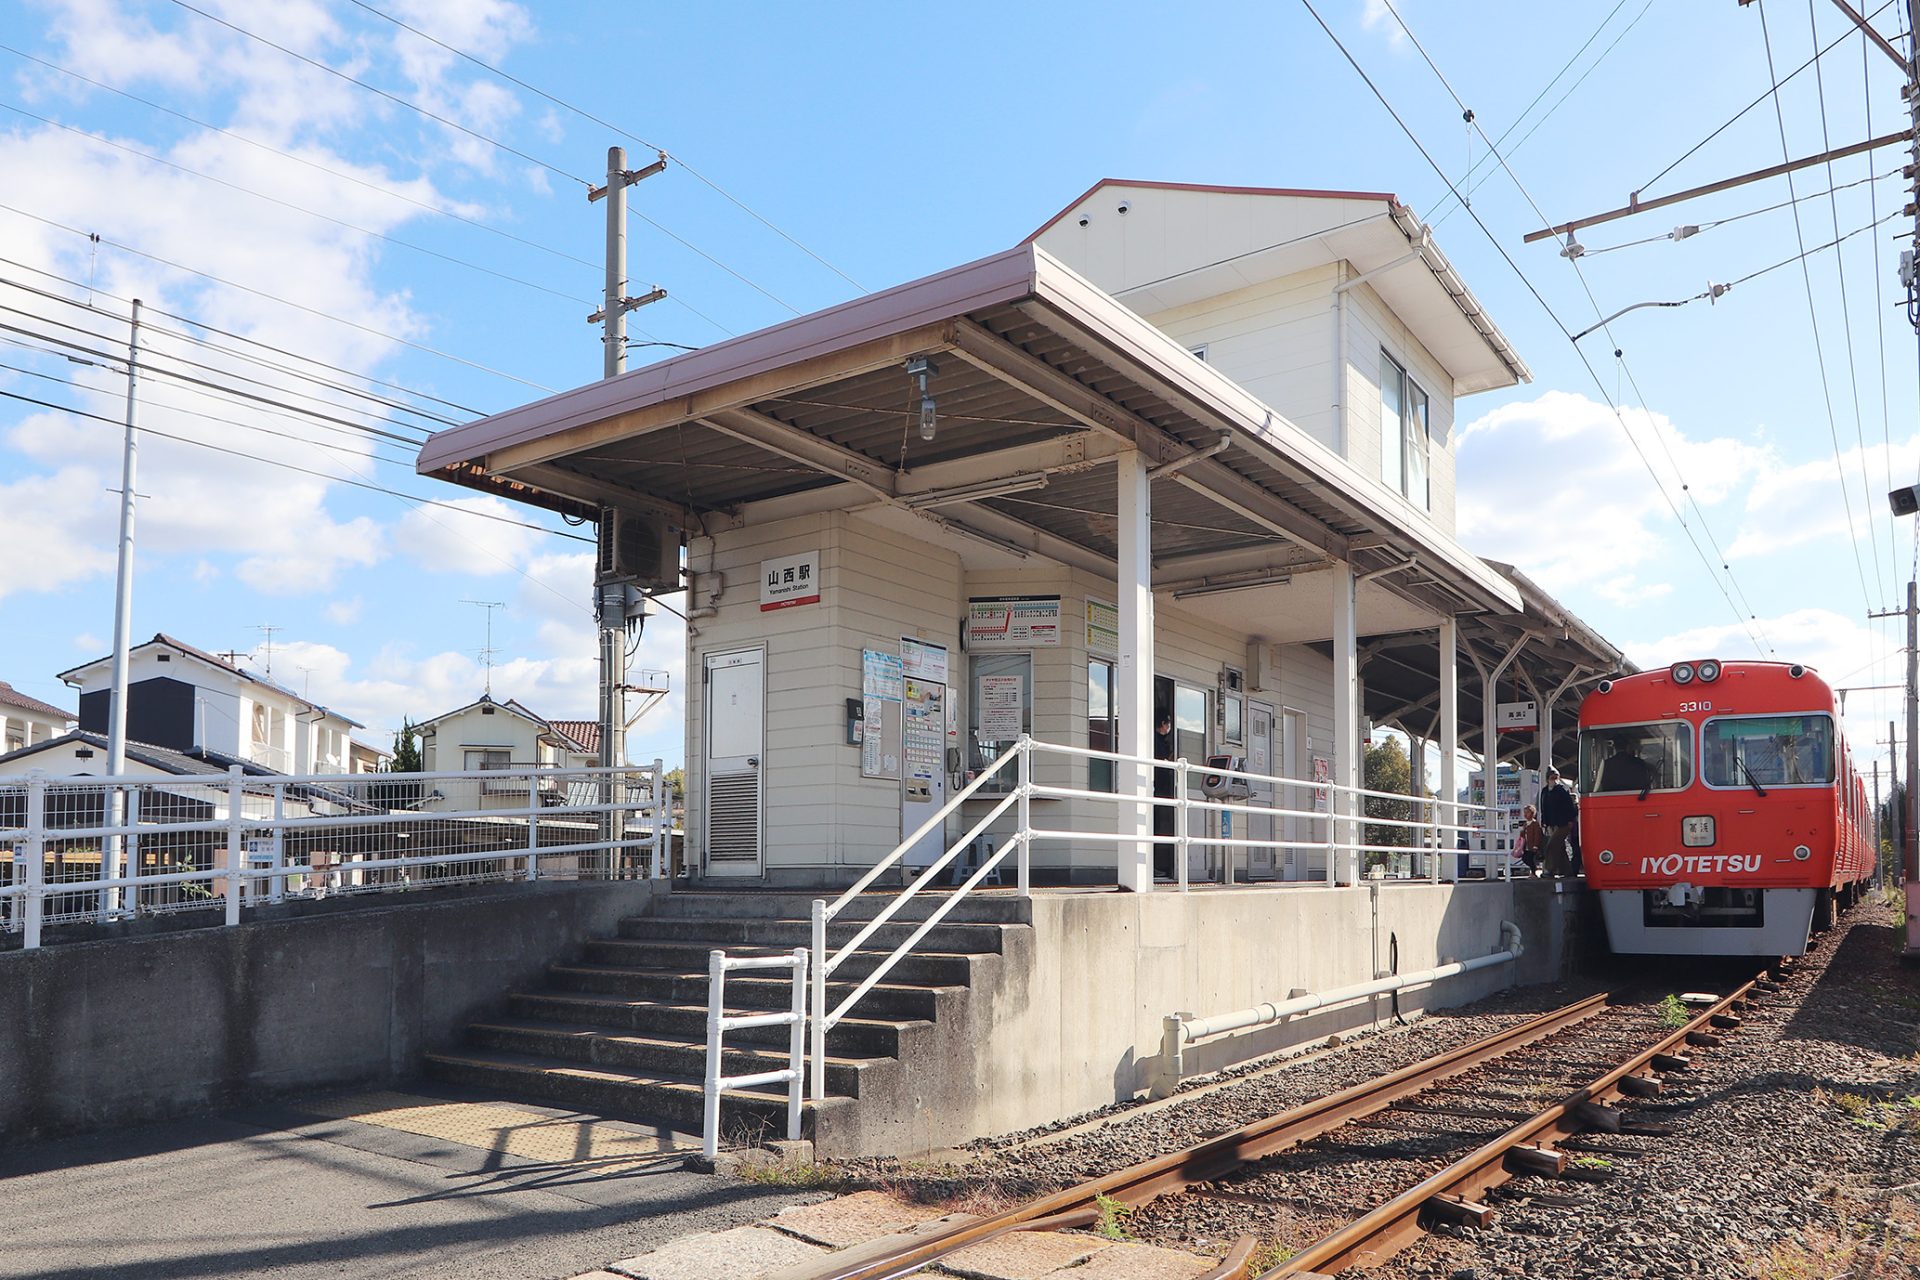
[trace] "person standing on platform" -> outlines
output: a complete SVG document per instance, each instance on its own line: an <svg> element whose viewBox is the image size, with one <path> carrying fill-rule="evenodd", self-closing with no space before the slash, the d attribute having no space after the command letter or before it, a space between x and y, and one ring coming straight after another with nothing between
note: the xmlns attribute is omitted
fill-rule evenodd
<svg viewBox="0 0 1920 1280"><path fill-rule="evenodd" d="M1545 833L1544 857L1547 873L1550 877L1561 878L1571 874L1568 839L1577 815L1576 802L1556 769L1550 767L1546 774L1540 800L1540 821Z"/></svg>
<svg viewBox="0 0 1920 1280"><path fill-rule="evenodd" d="M1530 804L1523 807L1522 821L1517 840L1517 852L1531 874L1538 874L1544 839L1544 832L1535 807Z"/></svg>

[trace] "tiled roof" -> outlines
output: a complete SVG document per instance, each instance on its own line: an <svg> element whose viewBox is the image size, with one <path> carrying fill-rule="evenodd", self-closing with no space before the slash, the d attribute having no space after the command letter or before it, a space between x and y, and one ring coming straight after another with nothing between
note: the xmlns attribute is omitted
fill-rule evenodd
<svg viewBox="0 0 1920 1280"><path fill-rule="evenodd" d="M72 713L19 692L7 682L0 680L0 706L13 707L69 721L75 718Z"/></svg>
<svg viewBox="0 0 1920 1280"><path fill-rule="evenodd" d="M549 722L554 729L563 734L588 752L597 754L599 749L600 736L600 726L597 721L583 720L554 720Z"/></svg>
<svg viewBox="0 0 1920 1280"><path fill-rule="evenodd" d="M126 745L127 759L170 773L180 775L219 775L227 772L226 766L166 748L130 741ZM61 736L0 756L0 772L10 762L63 745L79 743L92 747L104 754L109 749L106 736L87 731L75 730Z"/></svg>

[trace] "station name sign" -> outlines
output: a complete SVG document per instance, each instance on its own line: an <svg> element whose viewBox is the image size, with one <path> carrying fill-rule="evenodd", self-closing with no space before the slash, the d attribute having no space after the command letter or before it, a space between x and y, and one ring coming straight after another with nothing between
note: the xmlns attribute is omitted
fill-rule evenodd
<svg viewBox="0 0 1920 1280"><path fill-rule="evenodd" d="M760 610L767 611L817 603L821 600L818 550L812 550L761 562L761 583Z"/></svg>

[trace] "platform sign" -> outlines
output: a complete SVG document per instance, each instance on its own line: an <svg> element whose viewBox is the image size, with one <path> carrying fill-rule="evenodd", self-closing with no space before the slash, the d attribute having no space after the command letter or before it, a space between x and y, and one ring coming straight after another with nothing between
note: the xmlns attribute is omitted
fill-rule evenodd
<svg viewBox="0 0 1920 1280"><path fill-rule="evenodd" d="M1496 726L1499 731L1505 733L1532 732L1539 728L1539 719L1537 701L1529 700L1510 702L1499 702L1496 706Z"/></svg>
<svg viewBox="0 0 1920 1280"><path fill-rule="evenodd" d="M815 603L821 600L818 550L811 550L789 556L761 561L761 611L768 611Z"/></svg>

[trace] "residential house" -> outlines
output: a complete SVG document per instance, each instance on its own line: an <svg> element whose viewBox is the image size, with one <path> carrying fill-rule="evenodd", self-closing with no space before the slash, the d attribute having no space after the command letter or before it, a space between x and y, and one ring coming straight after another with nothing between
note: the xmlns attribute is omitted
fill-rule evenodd
<svg viewBox="0 0 1920 1280"><path fill-rule="evenodd" d="M127 735L130 740L182 752L212 751L289 775L350 773L350 732L361 723L298 695L263 675L240 666L233 655L217 656L162 633L129 651ZM80 728L101 735L108 733L113 660L105 656L62 673L60 678L80 691Z"/></svg>
<svg viewBox="0 0 1920 1280"><path fill-rule="evenodd" d="M473 703L417 723L423 769L429 773L593 767L598 764L597 753L558 726L568 723L578 728L580 721L547 721L513 699L498 703L486 694ZM440 783L421 806L428 809L513 807L525 802L526 778L479 786L449 781ZM550 780L542 785L552 797L559 789Z"/></svg>
<svg viewBox="0 0 1920 1280"><path fill-rule="evenodd" d="M8 683L0 680L0 753L11 753L26 747L47 741L66 732L75 718L67 711L21 693Z"/></svg>

